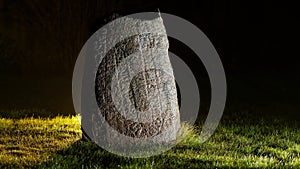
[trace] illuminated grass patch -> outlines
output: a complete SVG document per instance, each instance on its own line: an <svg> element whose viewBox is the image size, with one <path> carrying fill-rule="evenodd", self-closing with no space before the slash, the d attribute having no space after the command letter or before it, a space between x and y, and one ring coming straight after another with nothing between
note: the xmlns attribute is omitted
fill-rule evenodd
<svg viewBox="0 0 300 169"><path fill-rule="evenodd" d="M32 118L18 119L0 118L0 168L26 168L30 167L39 168L102 168L106 167L111 168L181 168L185 167L198 168L210 168L249 167L259 168L272 167L287 167L300 168L300 129L297 123L288 123L278 118L259 118L248 115L249 117L238 115L225 116L221 122L213 136L208 141L203 144L199 144L199 127L193 128L189 130L184 140L171 150L160 155L145 159L134 159L117 156L99 148L98 146L91 142L80 140L81 136L80 124L77 116L64 117L60 116L53 118ZM244 117L248 119L243 121Z"/></svg>

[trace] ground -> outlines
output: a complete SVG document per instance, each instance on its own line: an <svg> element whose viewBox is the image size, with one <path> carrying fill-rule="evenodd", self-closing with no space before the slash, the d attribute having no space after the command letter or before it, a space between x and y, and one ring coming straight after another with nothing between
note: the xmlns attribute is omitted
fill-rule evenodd
<svg viewBox="0 0 300 169"><path fill-rule="evenodd" d="M228 96L224 114L214 134L207 142L199 144L199 135L201 128L201 122L197 121L195 127L185 139L174 148L160 155L145 159L134 159L117 156L99 148L94 143L81 140L80 124L77 116L72 116L72 96L70 79L58 78L15 78L3 76L5 80L0 81L0 168L134 168L247 168L300 168L300 118L299 113L300 107L298 94L300 81L296 79L297 75L284 76L279 74L275 76L265 75L267 76L247 75L227 77L228 91ZM61 110L55 112L51 108Z"/></svg>
<svg viewBox="0 0 300 169"><path fill-rule="evenodd" d="M279 116L264 116L247 112L225 114L213 136L206 142L202 144L199 143L199 133L202 127L194 127L190 129L185 139L172 149L160 155L148 158L135 159L118 156L110 153L100 148L92 142L82 140L79 120L79 116L63 116L43 117L44 113L33 115L28 110L24 111L10 112L6 114L16 114L11 118L7 116L0 118L0 168L110 168L243 168L247 167L256 168L300 168L300 128L296 121L287 120Z"/></svg>

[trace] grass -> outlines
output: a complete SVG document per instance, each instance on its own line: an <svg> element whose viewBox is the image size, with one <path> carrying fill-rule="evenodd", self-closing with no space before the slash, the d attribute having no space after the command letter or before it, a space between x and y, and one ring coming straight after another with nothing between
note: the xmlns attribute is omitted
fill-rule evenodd
<svg viewBox="0 0 300 169"><path fill-rule="evenodd" d="M206 142L200 145L199 140L200 127L195 127L190 129L185 139L172 149L160 155L148 158L142 158L138 159L121 157L110 153L100 148L92 142L81 140L81 135L80 124L77 116L59 116L48 118L29 117L21 118L0 118L0 168L247 168L300 168L300 130L299 125L295 122L289 122L278 117L272 117L252 115L249 113L238 113L224 116L213 136Z"/></svg>

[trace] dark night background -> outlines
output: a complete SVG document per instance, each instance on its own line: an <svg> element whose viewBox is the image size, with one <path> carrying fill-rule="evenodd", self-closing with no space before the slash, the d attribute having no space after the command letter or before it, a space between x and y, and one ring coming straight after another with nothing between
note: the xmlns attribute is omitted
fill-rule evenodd
<svg viewBox="0 0 300 169"><path fill-rule="evenodd" d="M34 108L73 113L71 86L72 71L78 54L86 40L114 14L123 15L139 12L155 11L159 8L161 12L173 14L186 19L199 27L209 38L218 52L223 63L226 72L228 88L228 98L225 113L229 113L233 111L246 111L250 113L256 111L275 114L288 115L294 119L299 113L299 76L300 71L298 46L299 42L297 36L298 31L297 24L300 20L296 15L296 5L287 2L281 3L261 1L257 2L236 1L232 0L178 1L160 1L156 0L146 1L133 0L129 1L113 0L106 1L50 0L46 1L34 0L0 0L0 110L15 109L30 109ZM175 40L170 39L170 50L179 56L188 63L200 82L200 90L203 94L201 111L206 112L209 104L209 84L205 70L201 62L194 59L194 54L185 46Z"/></svg>

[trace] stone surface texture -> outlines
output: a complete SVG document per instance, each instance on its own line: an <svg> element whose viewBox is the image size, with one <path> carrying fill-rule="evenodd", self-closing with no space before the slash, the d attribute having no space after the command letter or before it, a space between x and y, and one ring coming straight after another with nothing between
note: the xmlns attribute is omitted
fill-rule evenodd
<svg viewBox="0 0 300 169"><path fill-rule="evenodd" d="M101 37L113 37L120 31L130 31L130 28L135 29L143 28L143 33L128 37L117 43L113 48L109 49L103 48L104 43L115 43L113 40L100 42L99 52L106 52L105 56L100 62L96 73L95 86L95 92L97 103L99 107L99 116L102 116L109 125L107 126L110 130L102 131L102 134L110 141L127 141L129 140L117 138L120 133L126 137L142 139L150 139L156 143L172 141L176 139L176 134L180 127L180 120L175 81L172 68L168 54L168 48L169 46L166 32L161 17L151 20L141 20L129 18L127 23L133 26L124 26L125 30L121 28L115 29L114 25L110 25L112 28L101 34Z"/></svg>

